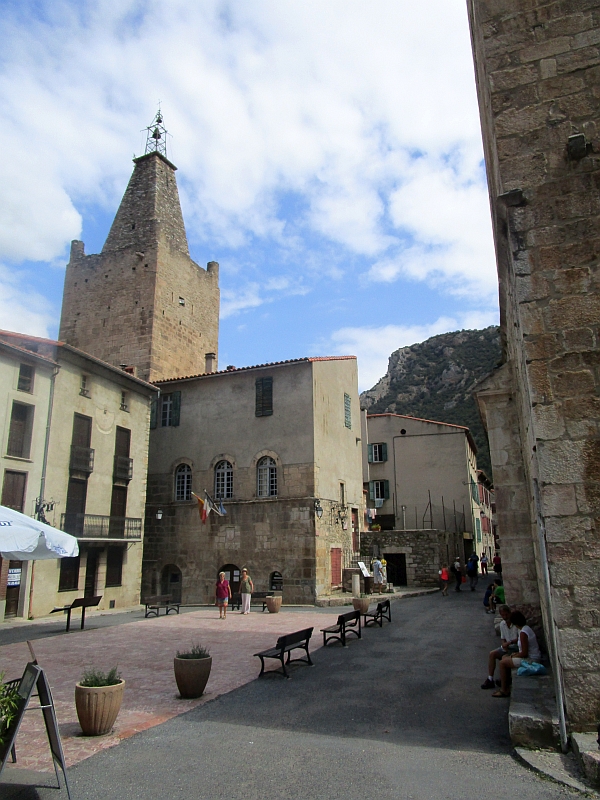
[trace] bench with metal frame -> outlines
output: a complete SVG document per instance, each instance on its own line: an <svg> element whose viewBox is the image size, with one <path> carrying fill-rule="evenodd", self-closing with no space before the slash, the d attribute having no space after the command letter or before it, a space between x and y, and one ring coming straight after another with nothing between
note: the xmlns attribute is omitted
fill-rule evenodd
<svg viewBox="0 0 600 800"><path fill-rule="evenodd" d="M339 615L336 624L327 628L320 630L323 634L323 645L325 646L331 641L340 641L345 648L346 646L346 637L351 633L362 639L361 628L361 616L360 611L357 610Z"/></svg>
<svg viewBox="0 0 600 800"><path fill-rule="evenodd" d="M251 605L262 605L262 612L267 608L266 598L274 596L273 591L258 591L251 594ZM237 608L238 611L241 607L241 592L237 592L232 595L230 606L232 610Z"/></svg>
<svg viewBox="0 0 600 800"><path fill-rule="evenodd" d="M391 608L390 601L388 598L387 600L379 602L375 611L367 611L363 616L364 620L363 625L365 627L372 624L377 624L382 627L384 618L391 623Z"/></svg>
<svg viewBox="0 0 600 800"><path fill-rule="evenodd" d="M160 595L146 598L144 602L145 606L145 618L153 616L158 617L161 608L164 608L167 616L171 611L175 611L178 615L181 603L172 601L171 595Z"/></svg>
<svg viewBox="0 0 600 800"><path fill-rule="evenodd" d="M70 632L71 614L74 609L81 608L82 612L81 623L80 629L84 630L86 608L89 608L98 606L103 596L95 596L93 597L84 597L75 599L70 605L66 605L62 607L55 607L50 613L62 612L67 613L66 632Z"/></svg>
<svg viewBox="0 0 600 800"><path fill-rule="evenodd" d="M270 672L280 674L289 679L286 666L293 662L299 662L306 663L311 666L314 666L309 654L309 642L314 628L312 627L279 637L274 648L272 648L253 655L261 659L261 669L259 677L265 675L265 658L273 658L281 661L281 669L268 671ZM291 659L291 652L296 649L303 649L306 654L306 658L299 658ZM285 658L287 653L287 661Z"/></svg>

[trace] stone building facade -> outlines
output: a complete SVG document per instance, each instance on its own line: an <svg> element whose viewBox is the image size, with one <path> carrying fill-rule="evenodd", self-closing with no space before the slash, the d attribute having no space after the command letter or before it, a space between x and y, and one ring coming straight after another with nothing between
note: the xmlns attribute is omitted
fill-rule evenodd
<svg viewBox="0 0 600 800"><path fill-rule="evenodd" d="M285 603L313 603L318 595L326 594L342 584L342 569L358 556L360 522L364 513L356 358L348 357L303 359L158 382L161 393L153 419L150 441L143 594L170 593L186 603L212 602L217 574L222 568L236 585L241 568L247 566L258 591L281 587ZM205 491L226 508L225 517L211 513L203 525L194 493L202 498Z"/></svg>
<svg viewBox="0 0 600 800"><path fill-rule="evenodd" d="M599 266L600 240L600 134L598 122L600 73L600 2L585 0L576 3L533 0L468 0L474 57L498 267L504 364L479 386L478 398L490 439L499 533L508 603L541 608L555 679L560 715L570 730L592 729L600 717L600 437L600 379L598 349L600 321Z"/></svg>
<svg viewBox="0 0 600 800"><path fill-rule="evenodd" d="M205 271L190 258L175 176L176 167L161 153L151 152L134 160L135 168L101 253L86 256L82 241L72 241L70 259L66 271L59 339L116 366L125 365L132 368L140 378L151 381L181 375L216 370L218 353L219 285L218 263L210 261Z"/></svg>
<svg viewBox="0 0 600 800"><path fill-rule="evenodd" d="M78 537L80 554L74 558L13 563L20 579L17 586L9 587L6 614L32 618L48 615L54 607L68 604L78 597L102 595L100 609L132 607L140 602L140 591L149 430L150 404L156 393L155 387L64 343L0 330L0 366L7 381L0 386L0 405L13 411L0 419L2 439L2 503L33 517L40 510L50 524ZM0 599L6 591L4 568L0 573ZM27 409L26 417L14 414L14 407ZM5 367L10 353L11 369Z"/></svg>

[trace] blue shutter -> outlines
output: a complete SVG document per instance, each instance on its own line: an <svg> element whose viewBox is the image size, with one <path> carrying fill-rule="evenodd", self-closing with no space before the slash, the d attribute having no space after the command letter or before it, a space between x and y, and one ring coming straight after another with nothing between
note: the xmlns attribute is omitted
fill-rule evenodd
<svg viewBox="0 0 600 800"><path fill-rule="evenodd" d="M172 392L171 426L178 426L180 423L181 391Z"/></svg>
<svg viewBox="0 0 600 800"><path fill-rule="evenodd" d="M368 444L368 463L373 463L373 446L372 444Z"/></svg>
<svg viewBox="0 0 600 800"><path fill-rule="evenodd" d="M383 442L381 446L382 450L382 461L385 462L387 461L387 444Z"/></svg>
<svg viewBox="0 0 600 800"><path fill-rule="evenodd" d="M390 498L389 484L389 480L385 480L384 483L384 499L387 500Z"/></svg>
<svg viewBox="0 0 600 800"><path fill-rule="evenodd" d="M375 500L375 490L374 486L375 482L370 480L369 485L369 495L371 500Z"/></svg>
<svg viewBox="0 0 600 800"><path fill-rule="evenodd" d="M150 429L155 429L157 426L158 401L159 400L155 396L151 401L150 410Z"/></svg>

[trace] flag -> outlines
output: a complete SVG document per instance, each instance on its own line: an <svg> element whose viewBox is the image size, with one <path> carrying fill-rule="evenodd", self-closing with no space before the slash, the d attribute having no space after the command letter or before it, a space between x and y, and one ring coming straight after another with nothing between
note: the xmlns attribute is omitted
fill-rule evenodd
<svg viewBox="0 0 600 800"><path fill-rule="evenodd" d="M199 497L199 496L192 492L192 495L197 499L199 512L202 523L205 525L208 514L204 500Z"/></svg>
<svg viewBox="0 0 600 800"><path fill-rule="evenodd" d="M222 499L219 504L219 513L223 516L227 514L225 507L223 506Z"/></svg>
<svg viewBox="0 0 600 800"><path fill-rule="evenodd" d="M223 516L225 512L224 508L222 511L222 502L218 505L208 493L205 489L204 496L205 494L205 505L207 508L207 514L213 511L219 516Z"/></svg>

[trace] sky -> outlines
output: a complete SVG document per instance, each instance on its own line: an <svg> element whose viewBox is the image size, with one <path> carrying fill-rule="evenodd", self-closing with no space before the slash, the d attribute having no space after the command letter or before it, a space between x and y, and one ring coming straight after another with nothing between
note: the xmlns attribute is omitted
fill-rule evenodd
<svg viewBox="0 0 600 800"><path fill-rule="evenodd" d="M465 0L261 0L226 2L215 0L0 0L0 114L4 156L0 163L0 327L41 336L57 336L65 264L71 239L84 239L87 254L100 251L133 168L132 157L144 153L145 132L160 105L169 134L167 155L178 167L177 178L191 254L199 265L219 261L222 299L219 366L242 366L305 356L347 354L359 356L360 389L370 388L384 375L391 351L447 331L498 324L498 291Z"/></svg>

